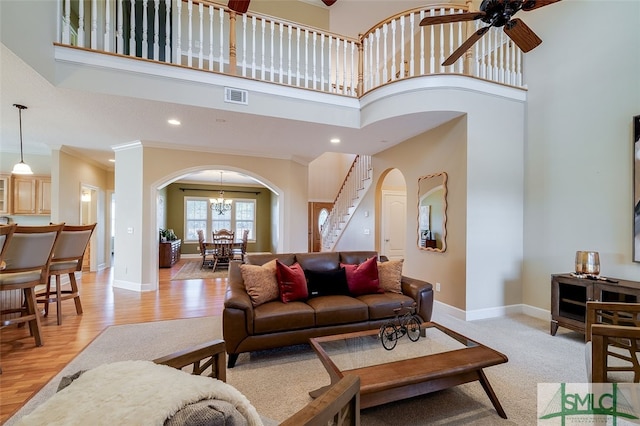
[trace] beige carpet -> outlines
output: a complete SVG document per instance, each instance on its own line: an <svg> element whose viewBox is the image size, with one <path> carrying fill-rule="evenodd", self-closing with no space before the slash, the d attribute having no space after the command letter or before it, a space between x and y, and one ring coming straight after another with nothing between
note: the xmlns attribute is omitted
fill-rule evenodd
<svg viewBox="0 0 640 426"><path fill-rule="evenodd" d="M479 383L469 383L455 388L361 411L362 425L381 426L394 425L536 425L537 383L580 383L586 381L583 335L560 328L556 336L549 336L549 322L520 315L506 318L467 322L436 315L434 320L500 351L509 357L508 363L488 368L485 372L508 415L508 420L501 419L496 413ZM245 394L263 416L281 421L311 401L308 392L329 383L329 378L314 352L306 345L240 355L236 367L228 371L228 382ZM107 362L130 359L152 359L183 348L222 336L221 317L206 317L109 327L13 417L7 424L13 424L16 419L30 411L54 392L62 376Z"/></svg>
<svg viewBox="0 0 640 426"><path fill-rule="evenodd" d="M215 272L209 267L201 268L202 262L201 260L189 260L171 279L172 281L177 280L209 279L220 278L226 278L228 275L228 271L226 266L216 268Z"/></svg>

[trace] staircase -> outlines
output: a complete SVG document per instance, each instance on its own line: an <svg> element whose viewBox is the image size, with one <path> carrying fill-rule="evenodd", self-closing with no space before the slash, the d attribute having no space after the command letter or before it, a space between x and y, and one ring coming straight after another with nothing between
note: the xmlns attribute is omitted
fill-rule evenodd
<svg viewBox="0 0 640 426"><path fill-rule="evenodd" d="M332 209L327 218L321 227L322 245L322 251L332 251L337 243L364 195L370 187L372 180L372 174L371 157L364 155L358 155L354 160L340 189L336 198Z"/></svg>

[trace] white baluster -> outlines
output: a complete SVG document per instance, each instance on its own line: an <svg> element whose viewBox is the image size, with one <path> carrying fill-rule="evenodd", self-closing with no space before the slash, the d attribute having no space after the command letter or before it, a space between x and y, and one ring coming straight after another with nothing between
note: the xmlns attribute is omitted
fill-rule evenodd
<svg viewBox="0 0 640 426"><path fill-rule="evenodd" d="M504 61L505 51L504 53L505 45L505 35L504 31L500 31L500 35L499 62L499 66L500 70L499 75L499 82L504 83L505 81L505 66Z"/></svg>
<svg viewBox="0 0 640 426"><path fill-rule="evenodd" d="M64 4L63 24L62 33L62 43L65 44L70 45L70 30L71 26L70 24L70 20L71 0L66 0Z"/></svg>
<svg viewBox="0 0 640 426"><path fill-rule="evenodd" d="M375 68L376 72L375 79L375 85L376 87L380 85L381 83L381 75L380 48L380 41L381 29L379 28L377 29L376 30L376 61Z"/></svg>
<svg viewBox="0 0 640 426"><path fill-rule="evenodd" d="M415 33L415 12L410 15L410 51L409 72L409 76L414 76L415 72L414 73L415 67L415 37L413 36Z"/></svg>
<svg viewBox="0 0 640 426"><path fill-rule="evenodd" d="M309 87L309 63L308 59L309 43L309 30L305 28L305 32L304 34L305 36L304 41L305 39L304 52L304 87L307 88Z"/></svg>
<svg viewBox="0 0 640 426"><path fill-rule="evenodd" d="M495 28L493 28L493 50L492 48L493 54L493 70L491 78L492 80L497 81L498 79L499 70L498 59L498 50L499 46L498 39L498 33L499 31Z"/></svg>
<svg viewBox="0 0 640 426"><path fill-rule="evenodd" d="M313 45L312 60L312 64L313 76L312 74L313 83L312 87L314 90L317 89L317 32L313 31Z"/></svg>
<svg viewBox="0 0 640 426"><path fill-rule="evenodd" d="M481 41L482 45L481 62L481 78L487 78L488 69L487 52L486 46L489 35L485 36L487 37L482 37ZM476 20L476 30L479 29L480 25Z"/></svg>
<svg viewBox="0 0 640 426"><path fill-rule="evenodd" d="M296 28L296 67L295 65L296 73L296 81L295 85L300 88L300 38L301 32L300 27Z"/></svg>
<svg viewBox="0 0 640 426"><path fill-rule="evenodd" d="M182 14L182 0L176 0L177 10L177 17L176 22L177 20L176 52L174 60L175 64L181 64L182 58L181 42L182 34L181 29L182 17L181 12Z"/></svg>
<svg viewBox="0 0 640 426"><path fill-rule="evenodd" d="M451 55L455 49L454 48L454 25L449 25L449 53L447 54ZM452 73L455 69L455 63L450 67L450 69ZM453 14L455 10L451 9L450 8L449 13L449 14Z"/></svg>
<svg viewBox="0 0 640 426"><path fill-rule="evenodd" d="M465 25L462 21L457 24L458 29L457 40L458 40L457 44L458 46L462 44L463 42L463 26ZM462 60L458 62L458 73L461 73L460 74L464 73L464 64L465 62L466 61ZM463 57L463 59L466 55L466 53Z"/></svg>
<svg viewBox="0 0 640 426"><path fill-rule="evenodd" d="M262 33L261 42L261 66L260 64L261 70L261 79L264 80L265 78L265 66L266 68L265 61L265 35L266 27L264 19L261 19L261 35Z"/></svg>
<svg viewBox="0 0 640 426"><path fill-rule="evenodd" d="M198 38L199 45L198 54L198 68L201 69L203 68L203 63L204 57L203 59L204 39L204 27L203 23L204 15L204 7L203 3L199 3L198 6L199 40Z"/></svg>
<svg viewBox="0 0 640 426"><path fill-rule="evenodd" d="M431 74L435 73L435 25L430 25L430 63L429 74ZM435 10L431 8L430 12L430 16L434 16L435 14Z"/></svg>
<svg viewBox="0 0 640 426"><path fill-rule="evenodd" d="M325 66L324 61L325 53L325 36L321 34L320 43L320 63L321 61L320 68L320 90L324 91L326 90L325 85Z"/></svg>
<svg viewBox="0 0 640 426"><path fill-rule="evenodd" d="M214 7L211 5L208 6L209 18L209 52L208 59L209 65L208 67L209 71L213 71L214 65L214 57L213 53L214 47L214 16L215 18L214 11Z"/></svg>
<svg viewBox="0 0 640 426"><path fill-rule="evenodd" d="M105 22L103 40L103 50L107 52L112 52L111 49L111 9L110 0L105 0Z"/></svg>
<svg viewBox="0 0 640 426"><path fill-rule="evenodd" d="M480 77L480 62L481 58L480 53L480 43L475 43L473 49L474 47L473 63L474 67L471 75L476 77ZM477 28L477 23L476 26Z"/></svg>
<svg viewBox="0 0 640 426"><path fill-rule="evenodd" d="M328 89L331 93L332 92L334 91L334 82L332 77L333 73L332 68L332 42L333 38L330 34L328 37L328 56L327 54L328 60Z"/></svg>
<svg viewBox="0 0 640 426"><path fill-rule="evenodd" d="M405 34L404 36L405 30L405 17L401 15L400 20L401 35L400 42L400 77L401 79L405 77Z"/></svg>
<svg viewBox="0 0 640 426"><path fill-rule="evenodd" d="M292 83L292 28L289 24L288 27L287 33L288 41L288 55L287 76L287 84L291 85Z"/></svg>
<svg viewBox="0 0 640 426"><path fill-rule="evenodd" d="M252 78L256 78L256 18L254 15L252 18L252 73Z"/></svg>
<svg viewBox="0 0 640 426"><path fill-rule="evenodd" d="M92 0L91 5L91 33L90 48L96 50L97 48L97 13L98 11L97 0Z"/></svg>
<svg viewBox="0 0 640 426"><path fill-rule="evenodd" d="M192 54L193 52L192 47L193 41L192 37L193 33L193 4L192 0L188 0L187 6L188 12L188 39L187 60L187 64L190 68L192 65Z"/></svg>
<svg viewBox="0 0 640 426"><path fill-rule="evenodd" d="M440 64L439 68L439 72L444 72L444 68L441 64L443 63L445 59L444 52L444 43L445 37L444 30L444 26L445 25L441 24L439 25L440 29L440 60L437 62ZM440 9L440 14L444 16L444 9Z"/></svg>
<svg viewBox="0 0 640 426"><path fill-rule="evenodd" d="M517 63L516 67L517 73L517 85L521 86L522 84L522 53L519 48L517 51Z"/></svg>
<svg viewBox="0 0 640 426"><path fill-rule="evenodd" d="M420 59L419 63L420 71L419 75L425 75L425 56L424 33L424 27L420 25L420 44L419 48L420 54ZM419 18L421 22L424 17L424 9L419 12L420 13Z"/></svg>
<svg viewBox="0 0 640 426"><path fill-rule="evenodd" d="M153 59L157 61L160 57L159 42L160 24L159 19L159 10L160 0L154 0L154 31L153 38L154 42L153 47Z"/></svg>
<svg viewBox="0 0 640 426"><path fill-rule="evenodd" d="M340 38L336 37L335 40L335 55L334 80L336 88L336 93L339 93L341 84L340 79L340 70L339 72L340 64Z"/></svg>
<svg viewBox="0 0 640 426"><path fill-rule="evenodd" d="M388 38L387 36L388 32L388 28L387 23L383 24L383 43L384 41L383 50L383 62L382 66L383 71L382 80L385 84L388 80L388 70L387 72L388 66L387 43Z"/></svg>
<svg viewBox="0 0 640 426"><path fill-rule="evenodd" d="M281 22L279 25L279 83L283 83L284 74L283 63L283 42L284 28L284 24Z"/></svg>
<svg viewBox="0 0 640 426"><path fill-rule="evenodd" d="M78 23L77 40L77 44L80 48L85 46L85 20L84 1L80 1L78 5ZM71 0L67 1L67 5L70 5L70 1Z"/></svg>
<svg viewBox="0 0 640 426"><path fill-rule="evenodd" d="M350 91L352 95L356 95L358 72L356 68L355 63L357 52L356 45L354 41L350 42L351 50L351 65L350 63L351 70L351 86L350 84L351 91Z"/></svg>
<svg viewBox="0 0 640 426"><path fill-rule="evenodd" d="M123 21L124 17L123 12L123 0L118 0L116 23L116 51L119 55L124 53L124 46L123 25Z"/></svg>
<svg viewBox="0 0 640 426"><path fill-rule="evenodd" d="M275 57L274 42L274 33L275 35L274 26L274 21L271 21L270 24L270 81L274 83L274 70L275 72L274 63Z"/></svg>
<svg viewBox="0 0 640 426"><path fill-rule="evenodd" d="M165 7L166 5L165 14L165 62L170 63L171 61L171 47L170 49L171 43L171 4L170 0L165 0Z"/></svg>
<svg viewBox="0 0 640 426"><path fill-rule="evenodd" d="M243 44L242 65L242 76L245 77L246 75L247 55L246 50L247 52L247 38L246 34L247 24L247 15L243 13L242 18L242 26L243 24L242 33Z"/></svg>
<svg viewBox="0 0 640 426"><path fill-rule="evenodd" d="M391 21L391 58L390 57L391 63L391 75L390 79L395 81L396 77L396 62L395 58L396 50L396 21L395 19Z"/></svg>
<svg viewBox="0 0 640 426"><path fill-rule="evenodd" d="M225 15L223 7L218 9L219 33L219 72L224 72L224 55L225 38L224 21Z"/></svg>
<svg viewBox="0 0 640 426"><path fill-rule="evenodd" d="M129 56L136 56L136 51L135 28L135 3L132 1L130 4L131 8L130 13L130 26L129 49Z"/></svg>
<svg viewBox="0 0 640 426"><path fill-rule="evenodd" d="M347 92L346 66L347 62L347 43L345 39L343 42L343 55L342 66L343 70L342 77L342 83L343 91L342 89L343 94L346 94Z"/></svg>
<svg viewBox="0 0 640 426"><path fill-rule="evenodd" d="M147 16L148 0L143 0L143 6L142 15L143 21L142 44L142 58L148 58L148 18Z"/></svg>

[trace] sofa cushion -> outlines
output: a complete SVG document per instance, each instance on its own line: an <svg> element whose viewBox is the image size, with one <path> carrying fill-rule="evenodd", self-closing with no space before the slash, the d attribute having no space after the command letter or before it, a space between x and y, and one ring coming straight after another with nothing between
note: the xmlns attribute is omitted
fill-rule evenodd
<svg viewBox="0 0 640 426"><path fill-rule="evenodd" d="M280 300L284 303L286 303L298 300L304 300L308 297L308 293L306 279L304 272L301 266L297 263L291 266L288 266L276 259L276 273L280 295Z"/></svg>
<svg viewBox="0 0 640 426"><path fill-rule="evenodd" d="M376 257L372 257L358 265L341 264L345 269L348 287L351 295L356 296L373 293L380 293L384 292L379 285L378 271Z"/></svg>
<svg viewBox="0 0 640 426"><path fill-rule="evenodd" d="M372 257L378 257L378 253L375 251L346 251L344 252L340 252L340 263L347 264L360 264L364 262L368 259Z"/></svg>
<svg viewBox="0 0 640 426"><path fill-rule="evenodd" d="M303 302L296 302L284 303L278 300L269 302L254 308L254 334L262 334L315 327L315 313L312 307Z"/></svg>
<svg viewBox="0 0 640 426"><path fill-rule="evenodd" d="M391 260L384 262L378 262L377 268L378 266L379 285L384 291L398 293L402 293L401 283L403 260Z"/></svg>
<svg viewBox="0 0 640 426"><path fill-rule="evenodd" d="M301 265L304 270L325 271L336 269L340 267L340 256L338 252L315 252L313 253L300 253L296 254L296 261Z"/></svg>
<svg viewBox="0 0 640 426"><path fill-rule="evenodd" d="M368 308L369 319L374 320L388 318L392 318L396 315L393 310L400 307L408 308L413 306L416 300L406 295L389 292L382 294L368 294L357 297L358 300L366 304ZM401 310L400 315L404 314L407 310Z"/></svg>
<svg viewBox="0 0 640 426"><path fill-rule="evenodd" d="M343 268L337 268L337 269L325 271L304 270L307 281L307 285L309 298L320 296L335 295L349 295L349 291L347 283L345 269Z"/></svg>
<svg viewBox="0 0 640 426"><path fill-rule="evenodd" d="M244 261L246 264L257 265L262 265L266 263L275 259L279 260L283 263L287 265L291 265L295 263L295 254L284 254L262 253L246 253L245 256Z"/></svg>
<svg viewBox="0 0 640 426"><path fill-rule="evenodd" d="M341 295L333 295L329 296L323 296L312 298L306 303L314 309L316 326L322 326L354 323L369 320L369 310L367 305L363 302L354 297Z"/></svg>
<svg viewBox="0 0 640 426"><path fill-rule="evenodd" d="M266 302L278 299L280 294L278 283L276 277L276 261L275 259L261 266L244 264L240 265L242 277L246 290L250 297L253 307L258 306Z"/></svg>

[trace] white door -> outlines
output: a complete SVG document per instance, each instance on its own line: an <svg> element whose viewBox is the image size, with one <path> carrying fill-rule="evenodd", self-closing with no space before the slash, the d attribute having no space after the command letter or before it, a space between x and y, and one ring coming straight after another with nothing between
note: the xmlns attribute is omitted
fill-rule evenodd
<svg viewBox="0 0 640 426"><path fill-rule="evenodd" d="M387 256L390 260L403 259L405 254L406 234L406 193L395 191L382 191L382 204L381 235L382 239L381 254Z"/></svg>

